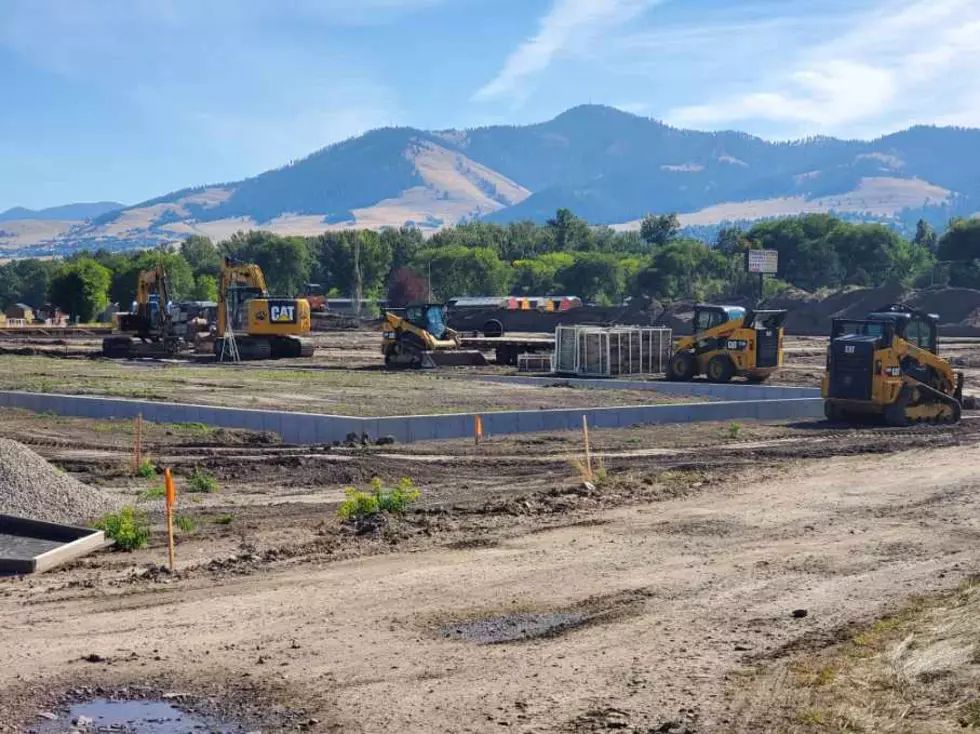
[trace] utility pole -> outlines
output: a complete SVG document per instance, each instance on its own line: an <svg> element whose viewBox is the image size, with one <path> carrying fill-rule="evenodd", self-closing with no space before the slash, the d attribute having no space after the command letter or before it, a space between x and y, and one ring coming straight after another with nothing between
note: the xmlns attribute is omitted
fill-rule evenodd
<svg viewBox="0 0 980 734"><path fill-rule="evenodd" d="M431 272L431 259L427 262L428 268L428 291L427 302L430 303L432 302L432 295Z"/></svg>

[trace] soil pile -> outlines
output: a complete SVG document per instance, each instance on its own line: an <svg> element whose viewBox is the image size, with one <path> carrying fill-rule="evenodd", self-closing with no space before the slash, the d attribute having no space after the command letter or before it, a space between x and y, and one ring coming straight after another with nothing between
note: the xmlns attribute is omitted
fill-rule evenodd
<svg viewBox="0 0 980 734"><path fill-rule="evenodd" d="M114 503L109 497L63 473L30 449L15 441L0 438L0 513L55 523L84 524L96 519L115 508Z"/></svg>

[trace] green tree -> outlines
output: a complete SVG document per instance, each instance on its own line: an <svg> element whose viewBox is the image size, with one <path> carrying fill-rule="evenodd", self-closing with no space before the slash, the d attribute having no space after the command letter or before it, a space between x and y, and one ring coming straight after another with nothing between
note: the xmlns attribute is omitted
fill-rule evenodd
<svg viewBox="0 0 980 734"><path fill-rule="evenodd" d="M36 308L43 306L47 299L47 294L52 277L60 265L52 260L23 259L13 261L0 267L0 308L5 308L14 303L24 303Z"/></svg>
<svg viewBox="0 0 980 734"><path fill-rule="evenodd" d="M587 222L574 215L569 209L564 208L557 210L554 218L547 220L546 226L553 234L555 251L566 252L574 250L584 251L593 250L595 246L594 234Z"/></svg>
<svg viewBox="0 0 980 734"><path fill-rule="evenodd" d="M410 263L419 249L423 247L425 243L424 237L420 229L416 227L403 227L399 228L387 227L381 229L379 245L391 253L391 269L395 270L403 267Z"/></svg>
<svg viewBox="0 0 980 734"><path fill-rule="evenodd" d="M643 241L652 246L663 247L676 238L680 230L680 221L675 213L660 215L647 214L642 218L640 229L640 236Z"/></svg>
<svg viewBox="0 0 980 734"><path fill-rule="evenodd" d="M111 282L111 272L92 258L82 258L73 262L63 264L52 278L49 290L50 301L69 314L72 320L83 322L91 322L95 315L105 309L109 302L108 293Z"/></svg>
<svg viewBox="0 0 980 734"><path fill-rule="evenodd" d="M617 303L622 299L625 289L625 271L619 258L612 254L587 252L576 254L572 264L560 270L556 275L563 294L580 296L584 301L609 305Z"/></svg>
<svg viewBox="0 0 980 734"><path fill-rule="evenodd" d="M236 232L230 239L219 244L219 252L239 261L257 264L263 271L270 291L273 295L290 296L303 292L309 280L312 267L312 258L307 240L301 237L283 237L264 231Z"/></svg>
<svg viewBox="0 0 980 734"><path fill-rule="evenodd" d="M441 248L428 247L418 253L413 264L414 269L420 273L428 273L430 266L434 300L444 301L456 296L503 295L508 294L513 272L512 268L500 259L494 249L487 247L470 247L455 245Z"/></svg>
<svg viewBox="0 0 980 734"><path fill-rule="evenodd" d="M724 288L725 276L728 270L728 262L723 255L698 240L680 239L671 242L658 250L649 266L638 271L633 280L632 292L635 296L662 300L689 299L705 299L719 294Z"/></svg>
<svg viewBox="0 0 980 734"><path fill-rule="evenodd" d="M351 229L336 233L327 233L316 239L313 249L317 256L318 264L314 271L320 283L349 297L380 297L384 294L387 281L392 268L393 255L389 238L384 238L377 233L369 230L355 230Z"/></svg>
<svg viewBox="0 0 980 734"><path fill-rule="evenodd" d="M217 278L212 275L202 273L195 278L194 285L189 295L189 300L217 302L219 295Z"/></svg>
<svg viewBox="0 0 980 734"><path fill-rule="evenodd" d="M834 231L843 225L842 221L828 215L812 214L756 224L746 234L753 247L778 250L780 278L809 291L829 286L840 286L843 282L843 270L833 238Z"/></svg>
<svg viewBox="0 0 980 734"><path fill-rule="evenodd" d="M514 275L514 281L511 292L515 295L530 296L557 295L562 287L558 278L558 273L574 264L575 260L573 254L553 252L527 259L518 260L513 263Z"/></svg>
<svg viewBox="0 0 980 734"><path fill-rule="evenodd" d="M190 266L195 277L204 274L217 277L220 271L221 261L221 256L217 248L209 238L199 235L192 235L180 245L180 253Z"/></svg>
<svg viewBox="0 0 980 734"><path fill-rule="evenodd" d="M923 248L934 254L938 251L938 236L934 229L927 221L921 219L917 222L916 233L913 242L916 246Z"/></svg>
<svg viewBox="0 0 980 734"><path fill-rule="evenodd" d="M942 261L954 261L958 262L980 260L980 216L969 219L958 218L951 221L947 230L939 240L938 245L938 259Z"/></svg>

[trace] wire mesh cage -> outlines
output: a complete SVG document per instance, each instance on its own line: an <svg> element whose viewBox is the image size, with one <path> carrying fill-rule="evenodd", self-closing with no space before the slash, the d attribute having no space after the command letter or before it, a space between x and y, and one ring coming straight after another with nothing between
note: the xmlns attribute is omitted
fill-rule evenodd
<svg viewBox="0 0 980 734"><path fill-rule="evenodd" d="M666 328L626 327L559 326L556 330L555 343L554 372L561 374L594 377L608 377L639 374L660 374L664 372L671 353L672 331Z"/></svg>
<svg viewBox="0 0 980 734"><path fill-rule="evenodd" d="M518 357L518 372L525 373L530 373L553 372L553 356L549 354L520 354Z"/></svg>

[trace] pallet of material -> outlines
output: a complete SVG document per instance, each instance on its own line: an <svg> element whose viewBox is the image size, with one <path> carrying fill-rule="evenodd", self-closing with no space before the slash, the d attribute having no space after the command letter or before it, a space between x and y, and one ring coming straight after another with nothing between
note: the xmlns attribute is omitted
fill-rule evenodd
<svg viewBox="0 0 980 734"><path fill-rule="evenodd" d="M101 548L105 545L105 533L92 529L39 521L8 515L0 514L0 574L23 574L40 573Z"/></svg>

